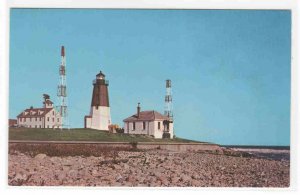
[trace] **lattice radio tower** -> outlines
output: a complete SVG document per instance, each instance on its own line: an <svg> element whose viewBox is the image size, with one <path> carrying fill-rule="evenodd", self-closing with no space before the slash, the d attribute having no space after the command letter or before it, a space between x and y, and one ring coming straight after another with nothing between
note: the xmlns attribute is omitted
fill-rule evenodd
<svg viewBox="0 0 300 195"><path fill-rule="evenodd" d="M168 79L166 81L166 87L165 104L165 108L164 115L168 117L169 117L170 121L173 121L173 113L172 96L171 81L172 80Z"/></svg>
<svg viewBox="0 0 300 195"><path fill-rule="evenodd" d="M59 100L58 112L60 113L61 117L61 129L66 128L70 128L69 124L68 113L67 91L66 72L66 66L65 49L63 45L61 48L61 63L59 67L59 82L57 91L57 95Z"/></svg>

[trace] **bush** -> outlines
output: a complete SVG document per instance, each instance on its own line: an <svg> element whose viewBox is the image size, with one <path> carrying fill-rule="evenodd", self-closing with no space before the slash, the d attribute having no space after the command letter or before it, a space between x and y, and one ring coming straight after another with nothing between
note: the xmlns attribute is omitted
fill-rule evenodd
<svg viewBox="0 0 300 195"><path fill-rule="evenodd" d="M122 128L117 128L116 131L118 133L124 133L124 129Z"/></svg>
<svg viewBox="0 0 300 195"><path fill-rule="evenodd" d="M130 142L130 143L132 147L132 149L137 149L137 146L138 142L134 141Z"/></svg>

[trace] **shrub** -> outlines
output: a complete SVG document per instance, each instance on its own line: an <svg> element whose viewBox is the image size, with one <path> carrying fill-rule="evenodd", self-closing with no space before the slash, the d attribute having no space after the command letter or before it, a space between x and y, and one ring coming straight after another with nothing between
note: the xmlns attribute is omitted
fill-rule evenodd
<svg viewBox="0 0 300 195"><path fill-rule="evenodd" d="M124 133L124 128L117 128L116 131L118 133Z"/></svg>
<svg viewBox="0 0 300 195"><path fill-rule="evenodd" d="M137 146L138 142L134 141L132 142L130 142L130 143L132 147L132 149L137 149Z"/></svg>

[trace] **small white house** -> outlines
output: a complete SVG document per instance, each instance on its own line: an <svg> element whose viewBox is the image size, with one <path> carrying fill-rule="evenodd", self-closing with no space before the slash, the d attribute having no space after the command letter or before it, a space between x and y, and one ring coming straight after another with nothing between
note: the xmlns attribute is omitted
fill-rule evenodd
<svg viewBox="0 0 300 195"><path fill-rule="evenodd" d="M168 117L163 115L158 112L153 110L149 111L140 111L140 106L138 103L137 112L137 113L123 120L124 124L124 133L131 134L136 134L149 135L154 137L155 138L163 138L165 134L168 134L171 139L173 138L173 123Z"/></svg>
<svg viewBox="0 0 300 195"><path fill-rule="evenodd" d="M53 106L53 102L48 98L42 103L44 104L43 108L35 108L31 107L28 109L26 109L20 113L17 117L17 126L21 127L34 128L61 128L61 123L62 121L60 113L55 110Z"/></svg>

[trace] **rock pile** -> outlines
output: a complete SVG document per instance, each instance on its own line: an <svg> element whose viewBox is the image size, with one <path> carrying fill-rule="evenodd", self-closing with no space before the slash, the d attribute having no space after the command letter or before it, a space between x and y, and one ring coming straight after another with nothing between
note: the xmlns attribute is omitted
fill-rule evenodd
<svg viewBox="0 0 300 195"><path fill-rule="evenodd" d="M8 177L9 185L45 186L56 186L60 185L69 186L145 186L157 187L166 186L223 187L289 187L289 161L280 161L260 159L249 157L240 157L192 152L186 153L179 153L160 150L142 152L119 151L115 155L94 157L95 156L85 157L81 156L51 157L44 154L39 154L34 157L17 152L9 155L9 172Z"/></svg>

